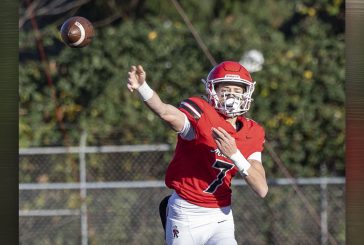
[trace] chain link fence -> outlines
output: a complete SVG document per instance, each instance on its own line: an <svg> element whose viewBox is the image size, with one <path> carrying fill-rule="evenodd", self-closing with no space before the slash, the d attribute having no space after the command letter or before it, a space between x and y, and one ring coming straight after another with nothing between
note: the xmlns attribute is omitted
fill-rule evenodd
<svg viewBox="0 0 364 245"><path fill-rule="evenodd" d="M131 146L71 147L38 148L20 149L19 164L19 232L19 244L44 245L70 244L95 245L132 244L139 245L164 244L164 233L160 221L158 207L161 200L172 192L164 184L164 174L173 150L169 145L135 145ZM237 244L345 244L345 227L344 178L276 179L269 180L270 189L266 199L261 199L254 194L240 177L232 182L233 196L233 207ZM301 194L305 199L300 198L293 185L299 188Z"/></svg>

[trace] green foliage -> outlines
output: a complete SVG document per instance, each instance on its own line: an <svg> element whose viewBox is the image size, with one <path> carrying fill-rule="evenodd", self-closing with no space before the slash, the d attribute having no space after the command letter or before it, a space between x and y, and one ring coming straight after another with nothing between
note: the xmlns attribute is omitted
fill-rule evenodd
<svg viewBox="0 0 364 245"><path fill-rule="evenodd" d="M263 123L267 131L267 139L273 142L274 147L293 174L315 176L320 165L325 163L330 169L332 174L342 174L343 168L344 134L344 69L344 48L343 35L336 36L332 39L328 39L327 35L329 31L326 25L319 22L314 18L303 20L297 28L302 35L296 34L287 46L281 48L279 54L266 63L263 74L258 74L265 77L259 78L262 82L258 91L259 95L256 99L254 110L254 118Z"/></svg>
<svg viewBox="0 0 364 245"><path fill-rule="evenodd" d="M176 105L183 98L204 93L200 79L205 77L212 66L171 3L147 1L140 4L136 16L129 13L133 8L114 7L130 17L113 24L96 28L96 35L91 45L82 49L68 48L59 41L59 23L51 23L40 30L49 60L44 63L38 61L34 32L26 30L20 32L20 65L19 69L20 97L20 147L62 145L78 145L81 131L88 131L87 145L117 144L162 143L175 144L175 133L159 120L137 97L126 89L126 76L131 64L143 64L150 84L165 102ZM239 60L245 51L252 49L261 50L265 57L265 63L262 71L251 74L257 82L254 104L248 116L256 120L266 129L267 141L294 175L315 176L321 164L327 164L330 175L344 175L344 62L343 1L193 1L179 1L217 62L225 60ZM281 175L269 154L265 153L264 162L270 177ZM52 85L47 81L44 71L47 67L52 79ZM89 13L95 15L94 10Z"/></svg>

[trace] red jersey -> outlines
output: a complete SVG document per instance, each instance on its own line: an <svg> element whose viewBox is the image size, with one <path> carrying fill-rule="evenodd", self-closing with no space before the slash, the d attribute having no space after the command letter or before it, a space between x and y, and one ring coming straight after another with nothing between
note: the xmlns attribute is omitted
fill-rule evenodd
<svg viewBox="0 0 364 245"><path fill-rule="evenodd" d="M226 157L219 151L213 138L211 128L223 127L236 141L237 146L246 159L254 152L262 152L265 134L263 128L254 121L241 116L236 119L242 125L241 129L237 131L232 125L207 102L201 98L197 97L192 97L181 102L179 108L187 117L195 131L195 139L190 141L182 139L179 135L174 155L168 167L165 180L167 187L175 190L177 194L189 202L204 207L223 207L231 204L231 180L238 171L232 161Z"/></svg>

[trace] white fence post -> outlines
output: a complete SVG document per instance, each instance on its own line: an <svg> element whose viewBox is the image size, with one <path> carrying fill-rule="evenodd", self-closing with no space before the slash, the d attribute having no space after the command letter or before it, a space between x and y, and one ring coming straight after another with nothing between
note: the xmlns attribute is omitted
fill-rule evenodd
<svg viewBox="0 0 364 245"><path fill-rule="evenodd" d="M81 208L81 237L82 241L81 244L83 245L87 245L88 243L88 234L87 213L87 190L86 181L87 183L86 174L86 150L85 152L86 146L87 132L83 131L81 136L80 145L79 157L80 165L80 186Z"/></svg>

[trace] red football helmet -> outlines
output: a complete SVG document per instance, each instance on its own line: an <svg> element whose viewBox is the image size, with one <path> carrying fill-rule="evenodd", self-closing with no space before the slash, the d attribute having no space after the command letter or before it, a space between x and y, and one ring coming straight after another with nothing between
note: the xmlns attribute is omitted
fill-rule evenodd
<svg viewBox="0 0 364 245"><path fill-rule="evenodd" d="M255 84L251 77L249 73L240 63L231 61L225 61L215 66L210 72L207 77L206 81L202 80L204 82L208 98L209 103L216 108L218 112L228 117L233 117L244 114L249 110L252 99L251 97L254 90ZM216 92L216 85L219 83L225 83L237 83L235 84L244 87L244 93L224 93L224 99L221 101Z"/></svg>

